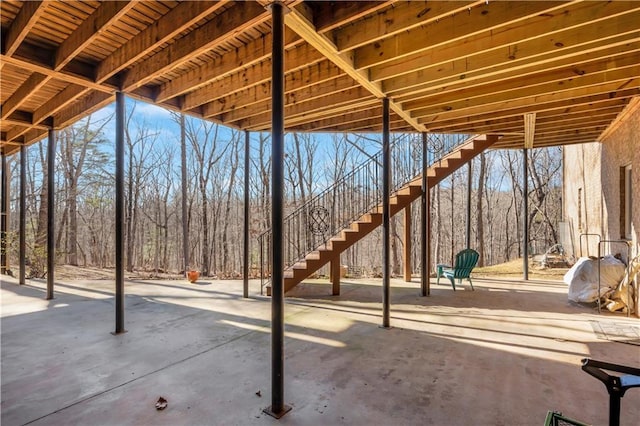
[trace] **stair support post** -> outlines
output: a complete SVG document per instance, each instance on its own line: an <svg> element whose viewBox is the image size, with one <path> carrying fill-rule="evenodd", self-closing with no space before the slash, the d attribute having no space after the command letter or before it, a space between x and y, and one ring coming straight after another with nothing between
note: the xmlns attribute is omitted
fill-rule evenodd
<svg viewBox="0 0 640 426"><path fill-rule="evenodd" d="M332 285L332 295L336 296L340 294L340 275L341 271L340 256L333 258L330 262L330 278Z"/></svg>
<svg viewBox="0 0 640 426"><path fill-rule="evenodd" d="M412 268L411 255L412 243L411 239L412 227L412 214L411 203L406 206L404 210L403 221L403 240L404 238L403 252L404 278L405 282L411 282L412 276Z"/></svg>

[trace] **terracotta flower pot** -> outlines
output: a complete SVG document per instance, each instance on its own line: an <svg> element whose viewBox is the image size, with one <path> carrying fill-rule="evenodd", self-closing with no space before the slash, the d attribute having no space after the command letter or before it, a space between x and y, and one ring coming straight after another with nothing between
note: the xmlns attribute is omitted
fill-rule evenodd
<svg viewBox="0 0 640 426"><path fill-rule="evenodd" d="M188 280L192 283L194 283L198 280L199 276L199 272L194 270L192 270L187 272L187 276Z"/></svg>

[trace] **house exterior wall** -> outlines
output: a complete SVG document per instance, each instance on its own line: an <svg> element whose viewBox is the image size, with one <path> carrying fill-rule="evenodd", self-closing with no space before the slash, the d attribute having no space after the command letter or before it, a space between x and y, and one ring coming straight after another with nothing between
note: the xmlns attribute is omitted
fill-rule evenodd
<svg viewBox="0 0 640 426"><path fill-rule="evenodd" d="M587 144L569 145L564 148L563 175L563 216L569 240L564 242L565 250L576 256L597 255L597 237L580 235L585 234L598 234L605 240L619 240L624 239L630 241L632 258L640 253L640 102L635 102L632 111L628 111L615 127L601 141ZM632 186L631 239L627 238L621 226L624 215L621 191L624 186L622 178L623 172L626 166L631 166ZM624 244L613 244L602 248L608 253L620 253L626 258L626 248ZM582 240L582 253L580 253L580 240Z"/></svg>
<svg viewBox="0 0 640 426"><path fill-rule="evenodd" d="M603 136L600 142L566 146L563 151L563 208L564 238L563 245L567 253L578 257L598 254L598 238L583 234L599 234L603 240L624 240L630 244L630 258L640 255L640 99L635 99L621 115L618 122ZM629 197L624 195L625 187L625 168L631 167L631 228L628 234L625 230L625 206ZM626 261L627 255L627 247L625 243L602 244L603 254L621 254ZM639 306L640 298L636 290L636 307ZM640 280L636 279L636 289ZM636 316L640 316L636 309ZM582 253L580 246L582 240Z"/></svg>

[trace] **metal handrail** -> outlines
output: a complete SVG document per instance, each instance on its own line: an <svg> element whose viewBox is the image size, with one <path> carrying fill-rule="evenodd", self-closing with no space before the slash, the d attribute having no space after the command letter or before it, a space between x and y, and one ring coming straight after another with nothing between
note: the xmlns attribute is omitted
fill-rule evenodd
<svg viewBox="0 0 640 426"><path fill-rule="evenodd" d="M285 270L304 259L306 255L328 243L329 239L348 227L364 214L370 212L381 203L382 183L380 179L382 175L381 167L383 151L379 151L332 185L311 198L304 204L296 208L283 219L284 241L283 253ZM393 161L391 191L394 192L422 173L422 138L414 138L411 134L404 137L396 140L391 147ZM469 139L469 135L428 134L429 166L437 163L463 143ZM268 229L258 236L261 265L261 294L271 275L271 246L272 230Z"/></svg>
<svg viewBox="0 0 640 426"><path fill-rule="evenodd" d="M580 257L583 257L583 252L582 245L583 237L590 237L590 236L599 238L598 239L598 245L602 239L601 235L600 234L590 233L581 233L579 237ZM589 255L589 246L587 243L587 258ZM587 241L588 243L588 238Z"/></svg>

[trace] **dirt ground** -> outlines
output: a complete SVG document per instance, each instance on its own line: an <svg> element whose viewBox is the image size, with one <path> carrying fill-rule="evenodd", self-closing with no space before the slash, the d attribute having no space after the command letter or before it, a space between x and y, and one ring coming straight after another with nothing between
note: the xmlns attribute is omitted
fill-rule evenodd
<svg viewBox="0 0 640 426"><path fill-rule="evenodd" d="M55 275L56 279L65 280L111 280L115 279L115 273L114 269L104 269L93 267L83 267L68 265L56 265ZM480 277L490 277L521 278L523 274L523 264L521 259L517 259L506 263L484 267L478 267L474 269L473 276ZM534 262L530 262L529 271L529 277L533 279L562 280L564 275L570 268L543 268ZM150 279L175 280L183 280L185 277L177 272L159 273L152 271L136 271L132 272L125 272L125 279L135 279L139 280Z"/></svg>
<svg viewBox="0 0 640 426"><path fill-rule="evenodd" d="M523 263L522 259L518 259L501 264L484 267L478 267L473 270L473 276L482 277L507 277L511 278L523 276ZM538 279L557 280L561 281L566 273L571 268L547 268L541 267L538 263L530 261L529 264L529 278L534 279Z"/></svg>

